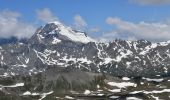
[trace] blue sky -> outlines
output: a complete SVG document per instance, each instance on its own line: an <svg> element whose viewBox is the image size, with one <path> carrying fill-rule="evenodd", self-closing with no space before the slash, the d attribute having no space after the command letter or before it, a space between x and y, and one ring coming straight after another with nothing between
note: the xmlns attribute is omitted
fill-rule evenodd
<svg viewBox="0 0 170 100"><path fill-rule="evenodd" d="M94 37L101 38L99 37L105 38L109 37L109 40L113 38L113 39L117 38L128 39L146 39L154 41L160 41L169 40L170 38L167 38L167 34L170 37L168 28L170 27L169 23L170 15L170 4L169 0L112 0L40 0L12 0L0 0L0 16L4 18L4 12L11 13L18 13L18 16L14 16L17 20L19 24L24 24L26 28L28 23L29 27L33 23L33 27L37 27L42 24L47 23L41 19L37 17L37 12L43 12L44 9L48 10L53 18L55 17L59 20L67 25L74 27L75 20L75 16L79 16L81 20L82 20L87 24L81 26L82 30L88 31L91 36ZM152 34L146 32L151 32L155 28L161 28L153 33ZM132 25L132 27L127 27L131 29L124 28L125 24ZM5 34L5 30L0 33L0 36L3 36ZM164 36L160 35L158 32L162 32ZM134 27L138 27L134 31L132 31ZM16 34L16 36L22 34L21 32ZM139 32L143 29L145 33ZM157 37L153 37L155 33L155 35L159 34ZM168 26L163 28L161 27L167 25ZM95 32L89 30L96 30ZM83 26L87 28L82 28ZM7 37L13 33L9 34ZM151 34L150 35L147 36L147 34ZM30 31L30 33L32 32L34 31ZM78 23L81 21L77 22Z"/></svg>

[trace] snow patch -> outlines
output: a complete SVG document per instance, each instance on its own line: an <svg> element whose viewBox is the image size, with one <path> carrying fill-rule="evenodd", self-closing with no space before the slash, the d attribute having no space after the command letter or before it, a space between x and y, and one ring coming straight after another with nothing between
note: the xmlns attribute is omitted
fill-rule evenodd
<svg viewBox="0 0 170 100"><path fill-rule="evenodd" d="M23 95L30 95L35 96L40 95L42 97L38 100L43 100L46 96L52 94L54 92L52 91L45 93L32 93L29 91L27 91L22 94Z"/></svg>
<svg viewBox="0 0 170 100"><path fill-rule="evenodd" d="M53 22L50 23L53 23L58 26L55 30L60 32L59 33L58 35L60 39L60 36L62 38L66 38L72 41L84 43L92 42L96 41L91 38L87 36L86 36L84 32L77 31L73 31L70 27L65 26L59 22L57 21Z"/></svg>
<svg viewBox="0 0 170 100"><path fill-rule="evenodd" d="M119 98L119 96L111 96L108 98L115 99Z"/></svg>
<svg viewBox="0 0 170 100"><path fill-rule="evenodd" d="M20 87L24 86L24 83L16 83L18 84L6 86L0 85L0 87L6 87L9 88L7 87L11 88Z"/></svg>
<svg viewBox="0 0 170 100"><path fill-rule="evenodd" d="M84 93L85 95L89 95L91 93L90 90L85 90Z"/></svg>
<svg viewBox="0 0 170 100"><path fill-rule="evenodd" d="M144 90L131 92L128 94L135 94L139 93L150 94L155 94L166 93L164 92L169 93L170 93L170 89L164 89L162 90L158 90L148 91Z"/></svg>
<svg viewBox="0 0 170 100"><path fill-rule="evenodd" d="M52 94L54 92L52 91L47 93L42 93L41 96L42 97L38 100L43 100L46 96Z"/></svg>
<svg viewBox="0 0 170 100"><path fill-rule="evenodd" d="M127 82L123 82L119 83L115 82L108 82L107 84L111 86L115 86L119 88L125 88L131 86L136 87L136 84L135 83Z"/></svg>
<svg viewBox="0 0 170 100"><path fill-rule="evenodd" d="M67 99L73 100L74 98L69 96L65 96L66 100Z"/></svg>
<svg viewBox="0 0 170 100"><path fill-rule="evenodd" d="M163 78L157 79L145 78L143 77L142 79L149 81L160 82L162 82L164 79Z"/></svg>
<svg viewBox="0 0 170 100"><path fill-rule="evenodd" d="M159 45L156 43L154 43L146 47L145 48L142 52L139 53L140 55L144 55L150 51L150 50L155 48Z"/></svg>
<svg viewBox="0 0 170 100"><path fill-rule="evenodd" d="M61 40L56 38L57 37L54 37L52 43L52 44L56 44L60 42L61 42Z"/></svg>
<svg viewBox="0 0 170 100"><path fill-rule="evenodd" d="M128 55L132 54L132 51L128 50L127 51L126 53L122 52L120 52L120 56L117 56L115 60L115 61L120 62L122 58L126 58Z"/></svg>
<svg viewBox="0 0 170 100"><path fill-rule="evenodd" d="M27 91L22 94L24 95L31 95L31 92Z"/></svg>
<svg viewBox="0 0 170 100"><path fill-rule="evenodd" d="M126 100L143 100L135 97L127 97Z"/></svg>
<svg viewBox="0 0 170 100"><path fill-rule="evenodd" d="M123 77L122 80L129 81L130 79L131 78L125 77Z"/></svg>
<svg viewBox="0 0 170 100"><path fill-rule="evenodd" d="M116 93L121 92L121 89L114 89L110 90L112 89L107 90L113 93Z"/></svg>

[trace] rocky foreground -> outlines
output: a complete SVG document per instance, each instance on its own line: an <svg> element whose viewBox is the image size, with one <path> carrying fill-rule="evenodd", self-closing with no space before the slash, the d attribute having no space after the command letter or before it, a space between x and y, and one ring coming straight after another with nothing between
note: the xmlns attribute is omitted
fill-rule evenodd
<svg viewBox="0 0 170 100"><path fill-rule="evenodd" d="M38 74L34 76L20 77L21 76L16 77L2 78L0 81L1 86L0 87L1 92L0 93L0 100L64 100L117 100L166 100L170 99L170 78L168 77L164 77L164 78L157 76L157 78L151 79L152 78L138 77L130 77L132 78L124 77L114 77L105 75L89 73L90 72L79 72L75 71L77 72L63 72L59 74L56 73L55 76L44 73Z"/></svg>

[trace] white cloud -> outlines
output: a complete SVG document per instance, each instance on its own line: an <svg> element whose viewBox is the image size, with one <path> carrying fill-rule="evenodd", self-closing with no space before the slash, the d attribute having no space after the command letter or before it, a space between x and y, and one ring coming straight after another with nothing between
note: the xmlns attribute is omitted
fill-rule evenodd
<svg viewBox="0 0 170 100"><path fill-rule="evenodd" d="M51 22L58 20L59 19L55 16L53 14L48 8L43 8L45 9L37 10L37 18L42 21L46 23Z"/></svg>
<svg viewBox="0 0 170 100"><path fill-rule="evenodd" d="M85 20L79 15L75 15L74 18L74 25L76 29L78 29L82 30L86 28L87 26L87 24Z"/></svg>
<svg viewBox="0 0 170 100"><path fill-rule="evenodd" d="M170 4L170 0L129 0L130 2L135 3L141 5L159 5L166 4L164 5Z"/></svg>
<svg viewBox="0 0 170 100"><path fill-rule="evenodd" d="M115 34L113 38L122 38L122 37L127 39L131 38L140 39L145 39L153 41L161 41L170 40L170 24L166 23L158 22L152 23L148 23L143 21L138 23L135 23L127 21L121 20L120 18L116 18L108 17L106 20L106 22L107 24L115 26L117 28L113 31L116 31L116 37ZM104 35L108 34L109 33L105 33Z"/></svg>
<svg viewBox="0 0 170 100"><path fill-rule="evenodd" d="M4 11L0 11L0 37L7 38L13 36L17 36L15 37L22 38L29 37L33 34L35 30L35 26L33 24L21 21L20 18L21 18L21 14L20 13L7 10L2 10Z"/></svg>

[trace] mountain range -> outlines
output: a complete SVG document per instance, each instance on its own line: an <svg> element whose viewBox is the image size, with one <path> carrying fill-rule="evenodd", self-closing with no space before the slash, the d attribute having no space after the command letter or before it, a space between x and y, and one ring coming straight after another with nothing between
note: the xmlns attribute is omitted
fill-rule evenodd
<svg viewBox="0 0 170 100"><path fill-rule="evenodd" d="M33 95L35 99L40 97L35 96L40 96L42 100L44 95L47 95L55 92L56 93L60 92L67 93L66 90L70 90L78 91L86 89L96 89L100 87L105 86L109 81L118 80L114 77L147 77L152 78L164 76L168 76L170 69L170 41L155 43L145 40L138 40L134 41L124 40L117 39L107 43L103 42L98 42L90 37L84 32L75 30L57 21L56 22L52 22L38 28L35 33L31 38L20 41L14 38L9 41L9 40L0 39L2 41L0 47L0 77L1 91L0 95L8 100L9 98L3 95L12 94L11 98L18 100L26 100L26 99L30 100L30 97L24 95ZM33 92L38 92L43 94L33 94ZM15 90L11 89L12 86L17 88ZM52 100L51 98L46 100Z"/></svg>

